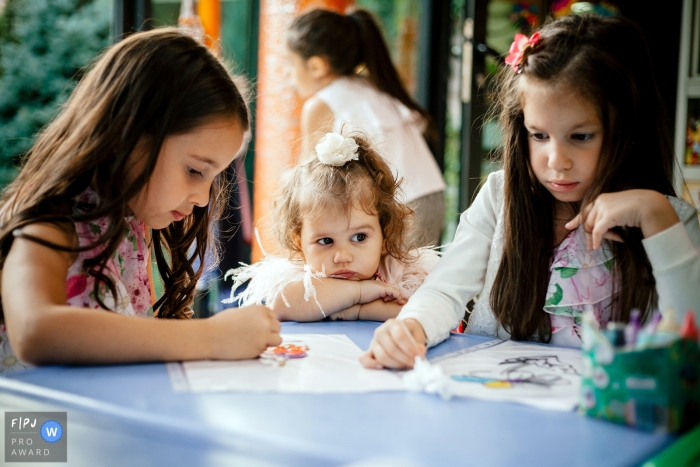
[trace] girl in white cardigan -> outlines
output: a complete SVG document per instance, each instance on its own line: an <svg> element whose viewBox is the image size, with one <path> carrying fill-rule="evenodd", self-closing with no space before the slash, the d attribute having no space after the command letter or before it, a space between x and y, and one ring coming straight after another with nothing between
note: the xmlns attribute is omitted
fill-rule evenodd
<svg viewBox="0 0 700 467"><path fill-rule="evenodd" d="M628 321L632 308L640 309L645 320L654 308L675 307L680 318L688 310L700 311L700 231L696 209L675 197L672 180L674 159L644 38L636 25L622 18L603 18L592 16L569 16L549 23L530 38L517 34L506 61L509 66L501 71L498 108L504 136L503 171L491 174L470 208L463 214L453 244L397 318L378 328L368 351L361 358L366 367L412 367L415 357L424 355L425 348L446 339L463 317L466 302L479 296L466 331L506 339L529 340L579 346L582 313L593 313L602 327L610 321Z"/></svg>

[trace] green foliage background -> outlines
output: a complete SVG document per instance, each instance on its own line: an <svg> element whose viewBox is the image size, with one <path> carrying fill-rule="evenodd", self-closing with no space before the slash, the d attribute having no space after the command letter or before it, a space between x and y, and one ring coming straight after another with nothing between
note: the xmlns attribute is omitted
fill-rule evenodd
<svg viewBox="0 0 700 467"><path fill-rule="evenodd" d="M82 75L84 68L109 42L112 0L8 0L0 18L0 188L10 182L16 174L21 156L30 148L36 135L57 113Z"/></svg>

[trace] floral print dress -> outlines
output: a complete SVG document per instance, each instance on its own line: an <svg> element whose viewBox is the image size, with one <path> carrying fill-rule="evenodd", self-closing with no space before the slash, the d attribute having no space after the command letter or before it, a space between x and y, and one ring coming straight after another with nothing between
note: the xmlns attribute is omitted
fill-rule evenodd
<svg viewBox="0 0 700 467"><path fill-rule="evenodd" d="M612 299L615 293L612 274L614 259L612 250L608 241L604 241L600 249L587 251L584 227L580 226L577 230L570 232L555 251L551 265L551 275L545 302L544 311L551 315L552 344L581 347L581 325L582 317L585 312L591 312L603 328L610 321Z"/></svg>
<svg viewBox="0 0 700 467"><path fill-rule="evenodd" d="M153 316L150 281L148 270L149 251L146 234L147 228L144 223L134 217L129 217L124 237L118 246L115 252L105 265L104 274L114 282L117 294L116 298L104 284L97 289L98 296L109 309L121 314L132 316ZM67 304L78 307L96 309L101 309L94 291L95 278L90 275L88 270L84 265L84 260L95 257L105 246L101 246L94 249L80 252L76 260L67 271L66 286ZM0 373L20 370L30 366L17 358L12 351L4 324L0 324ZM108 218L102 218L94 221L75 223L75 229L80 247L92 244L108 226ZM89 188L78 197L78 204L95 204L98 196Z"/></svg>

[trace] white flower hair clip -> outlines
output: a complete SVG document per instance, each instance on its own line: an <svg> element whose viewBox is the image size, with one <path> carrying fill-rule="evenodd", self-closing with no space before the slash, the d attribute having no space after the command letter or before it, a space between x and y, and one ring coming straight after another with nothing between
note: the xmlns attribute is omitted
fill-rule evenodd
<svg viewBox="0 0 700 467"><path fill-rule="evenodd" d="M315 147L318 159L323 163L327 165L338 166L342 166L350 160L358 160L358 146L354 139L349 137L344 137L338 133L327 133Z"/></svg>

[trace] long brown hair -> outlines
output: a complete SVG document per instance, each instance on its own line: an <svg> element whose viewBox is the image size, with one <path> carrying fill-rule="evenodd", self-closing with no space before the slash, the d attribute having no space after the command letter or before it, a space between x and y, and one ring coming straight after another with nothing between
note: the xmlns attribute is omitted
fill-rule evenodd
<svg viewBox="0 0 700 467"><path fill-rule="evenodd" d="M518 72L510 68L500 70L497 109L504 136L502 154L505 176L504 209L504 252L490 298L490 304L498 320L514 339L526 340L535 337L547 343L551 338L550 318L543 310L550 274L550 263L554 246L555 199L537 180L531 168L522 104L522 90L530 80L546 86L557 86L577 94L595 104L603 127L603 143L593 183L581 203L581 209L601 194L631 189L651 189L666 195L675 195L672 180L674 159L671 142L660 96L654 80L649 52L641 30L632 22L621 17L604 18L589 15L565 17L545 24L540 31L540 43L527 54ZM612 321L627 321L631 308L638 308L647 313L656 306L658 299L650 264L641 242L642 234L638 228L616 229L625 243L612 242L615 265L612 278L619 287L612 304Z"/></svg>
<svg viewBox="0 0 700 467"><path fill-rule="evenodd" d="M105 284L116 298L115 285L102 271L123 237L129 211L128 202L142 190L150 178L165 139L171 135L187 132L211 119L220 117L237 119L246 132L249 127L249 116L245 100L225 67L207 48L172 27L132 35L105 51L83 78L57 116L40 134L25 158L22 170L17 179L4 191L0 204L0 265L4 263L13 241L13 231L29 224L43 222L64 225L104 218L108 218L108 227L94 244L80 248L65 248L49 244L54 249L76 252L104 246L103 251L83 264L95 278L95 297L100 284ZM187 316L187 308L193 301L196 283L202 273L206 252L214 243L209 232L226 200L226 182L221 174L212 183L209 206L195 208L190 216L163 229L152 231L152 246L166 293L154 306L157 318L181 318ZM145 142L143 171L128 184L129 156ZM73 212L76 197L90 186L98 196L98 202L83 212Z"/></svg>
<svg viewBox="0 0 700 467"><path fill-rule="evenodd" d="M354 8L343 14L323 9L314 9L295 18L287 33L287 47L305 59L317 56L326 59L334 74L341 76L352 76L360 65L365 65L369 81L379 90L397 99L408 108L420 114L428 126L428 135L432 138L433 124L430 115L409 94L392 62L389 50L377 23L370 12L364 9Z"/></svg>
<svg viewBox="0 0 700 467"><path fill-rule="evenodd" d="M294 239L300 237L304 216L313 218L329 213L349 213L352 207L362 209L369 215L378 215L387 253L397 259L407 262L412 261L408 253L411 246L406 246L406 235L410 227L413 213L412 209L399 201L401 179L397 180L385 160L370 143L367 136L357 133L343 135L353 138L358 145L357 160L350 160L340 167L321 163L314 152L306 156L286 177L273 204L273 227L278 243L293 257L302 253Z"/></svg>

